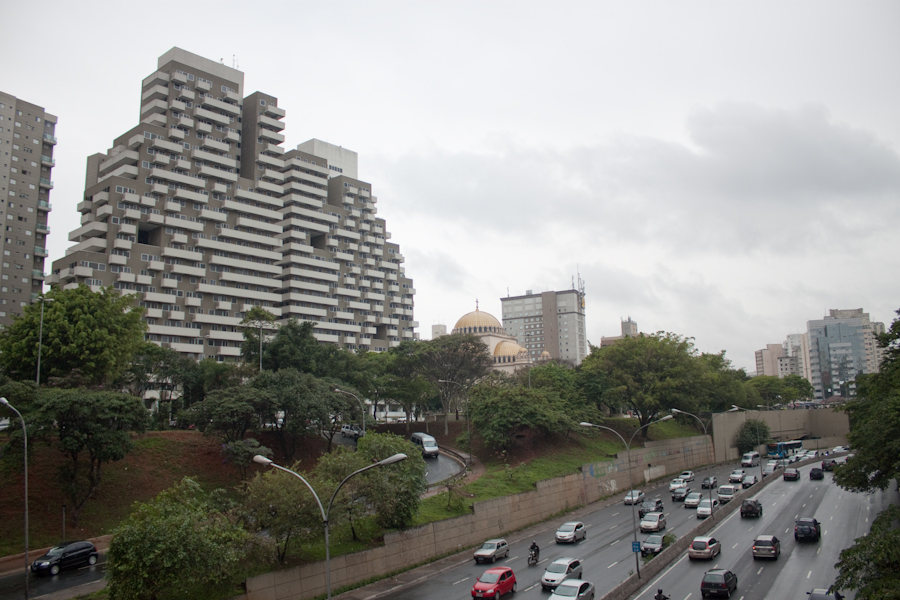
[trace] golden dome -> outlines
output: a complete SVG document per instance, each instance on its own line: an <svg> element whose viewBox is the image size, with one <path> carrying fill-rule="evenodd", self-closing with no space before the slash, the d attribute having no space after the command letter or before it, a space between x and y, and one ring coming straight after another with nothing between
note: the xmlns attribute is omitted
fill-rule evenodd
<svg viewBox="0 0 900 600"><path fill-rule="evenodd" d="M476 308L476 310L465 315L458 320L451 333L470 333L474 334L487 333L505 333L502 324L493 316Z"/></svg>
<svg viewBox="0 0 900 600"><path fill-rule="evenodd" d="M514 342L508 341L502 341L494 348L494 357L507 356L517 356L518 354L527 352L525 349Z"/></svg>

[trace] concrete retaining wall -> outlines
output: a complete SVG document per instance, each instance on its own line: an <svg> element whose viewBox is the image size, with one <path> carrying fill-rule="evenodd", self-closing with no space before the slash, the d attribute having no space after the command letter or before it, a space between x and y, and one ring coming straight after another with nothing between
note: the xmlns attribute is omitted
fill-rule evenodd
<svg viewBox="0 0 900 600"><path fill-rule="evenodd" d="M628 488L628 454L624 452L609 461L584 465L580 473L538 482L535 490L478 503L473 506L473 514L434 523L385 535L384 546L362 552L331 559L331 585L333 590L402 570L431 559L478 545L486 539L505 535L543 521L558 513L579 507ZM635 480L646 481L712 462L712 442L703 436L648 443L646 448L632 449L631 458L641 476ZM325 566L322 561L250 578L246 583L245 600L304 600L326 593Z"/></svg>

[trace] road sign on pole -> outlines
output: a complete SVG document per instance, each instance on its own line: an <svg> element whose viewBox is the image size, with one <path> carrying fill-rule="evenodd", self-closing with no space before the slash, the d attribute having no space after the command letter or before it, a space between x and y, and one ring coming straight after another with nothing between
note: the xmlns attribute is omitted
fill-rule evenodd
<svg viewBox="0 0 900 600"><path fill-rule="evenodd" d="M640 552L641 550L641 545L639 541L633 541L632 544L632 551L635 552Z"/></svg>

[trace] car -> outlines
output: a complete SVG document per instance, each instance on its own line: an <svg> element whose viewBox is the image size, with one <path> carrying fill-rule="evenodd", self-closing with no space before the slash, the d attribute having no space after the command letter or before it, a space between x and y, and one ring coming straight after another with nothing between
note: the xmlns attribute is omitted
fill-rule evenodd
<svg viewBox="0 0 900 600"><path fill-rule="evenodd" d="M355 424L344 424L341 428L341 437L351 437L357 439L365 435L365 432L362 428Z"/></svg>
<svg viewBox="0 0 900 600"><path fill-rule="evenodd" d="M848 450L846 447L842 446L837 446L830 451L833 453L838 453L847 452Z"/></svg>
<svg viewBox="0 0 900 600"><path fill-rule="evenodd" d="M744 489L748 488L754 485L759 481L756 475L746 475L741 482Z"/></svg>
<svg viewBox="0 0 900 600"><path fill-rule="evenodd" d="M553 561L546 569L541 578L541 585L544 590L554 589L565 580L570 579L580 579L583 567L580 560L570 557L565 557Z"/></svg>
<svg viewBox="0 0 900 600"><path fill-rule="evenodd" d="M699 504L703 497L703 494L700 492L691 492L685 497L684 502L684 508L696 508Z"/></svg>
<svg viewBox="0 0 900 600"><path fill-rule="evenodd" d="M682 478L676 478L671 481L669 487L670 492L675 490L676 488L683 487L687 484Z"/></svg>
<svg viewBox="0 0 900 600"><path fill-rule="evenodd" d="M781 544L777 537L770 535L760 535L754 540L752 548L752 555L754 559L759 558L772 558L777 561L781 551Z"/></svg>
<svg viewBox="0 0 900 600"><path fill-rule="evenodd" d="M783 480L788 481L800 481L800 473L798 469L794 468L789 468L784 471L783 476Z"/></svg>
<svg viewBox="0 0 900 600"><path fill-rule="evenodd" d="M566 522L560 526L556 532L556 543L562 543L566 542L570 543L574 543L581 539L586 539L586 529L584 523L580 522Z"/></svg>
<svg viewBox="0 0 900 600"><path fill-rule="evenodd" d="M733 470L729 476L729 483L741 483L745 475L745 471L742 469Z"/></svg>
<svg viewBox="0 0 900 600"><path fill-rule="evenodd" d="M662 501L660 498L656 498L652 500L645 500L641 505L638 511L639 518L643 518L647 514L653 512L664 512L664 506Z"/></svg>
<svg viewBox="0 0 900 600"><path fill-rule="evenodd" d="M717 492L718 498L722 504L728 503L734 497L738 490L735 486L729 485L720 486Z"/></svg>
<svg viewBox="0 0 900 600"><path fill-rule="evenodd" d="M703 479L701 483L701 489L715 489L718 485L716 476L708 476Z"/></svg>
<svg viewBox="0 0 900 600"><path fill-rule="evenodd" d="M707 536L699 536L695 537L688 549L688 556L690 560L697 559L712 559L721 552L721 543L713 537Z"/></svg>
<svg viewBox="0 0 900 600"><path fill-rule="evenodd" d="M844 596L838 593L839 592L831 593L828 589L818 588L806 593L808 594L808 600L843 600Z"/></svg>
<svg viewBox="0 0 900 600"><path fill-rule="evenodd" d="M686 482L689 482L694 481L695 477L694 471L686 470L681 473L682 474L678 477L682 479Z"/></svg>
<svg viewBox="0 0 900 600"><path fill-rule="evenodd" d="M833 471L837 463L835 459L826 459L822 461L822 466L821 468L825 471Z"/></svg>
<svg viewBox="0 0 900 600"><path fill-rule="evenodd" d="M99 555L95 545L88 541L73 541L63 543L53 547L45 554L33 561L31 565L31 571L37 575L57 575L61 570L84 565L96 565Z"/></svg>
<svg viewBox="0 0 900 600"><path fill-rule="evenodd" d="M701 583L701 596L705 598L712 595L722 595L728 598L737 588L737 576L731 571L724 569L713 569L705 573Z"/></svg>
<svg viewBox="0 0 900 600"><path fill-rule="evenodd" d="M777 468L784 468L788 466L789 466L790 462L788 459L779 459L775 461L775 464Z"/></svg>
<svg viewBox="0 0 900 600"><path fill-rule="evenodd" d="M551 595L549 600L593 600L595 596L595 587L592 583L579 579L569 579L560 584Z"/></svg>
<svg viewBox="0 0 900 600"><path fill-rule="evenodd" d="M711 516L713 512L717 511L719 507L719 501L714 498L711 502L709 498L702 500L698 506L696 515L699 520Z"/></svg>
<svg viewBox="0 0 900 600"><path fill-rule="evenodd" d="M684 486L675 489L672 493L672 501L684 501L687 496L692 492L691 488Z"/></svg>
<svg viewBox="0 0 900 600"><path fill-rule="evenodd" d="M796 541L807 540L818 542L821 536L821 524L814 518L799 518L795 520L794 536Z"/></svg>
<svg viewBox="0 0 900 600"><path fill-rule="evenodd" d="M821 468L815 467L810 470L809 477L810 480L820 480L824 479L824 472Z"/></svg>
<svg viewBox="0 0 900 600"><path fill-rule="evenodd" d="M649 536L643 541L641 543L641 552L643 556L655 555L662 551L665 547L664 536L660 534L654 534Z"/></svg>
<svg viewBox="0 0 900 600"><path fill-rule="evenodd" d="M804 459L805 455L798 454L794 454L788 458L788 463L791 464L798 462Z"/></svg>
<svg viewBox="0 0 900 600"><path fill-rule="evenodd" d="M506 540L501 538L486 540L479 549L474 552L474 559L477 565L482 562L494 562L499 558L504 558L509 556L509 546Z"/></svg>
<svg viewBox="0 0 900 600"><path fill-rule="evenodd" d="M643 517L640 523L640 530L643 532L657 532L666 528L666 519L664 513L649 513Z"/></svg>
<svg viewBox="0 0 900 600"><path fill-rule="evenodd" d="M777 469L777 466L774 464L767 464L764 469L763 472L763 477L773 474Z"/></svg>
<svg viewBox="0 0 900 600"><path fill-rule="evenodd" d="M762 505L758 500L752 499L743 500L740 510L741 518L750 517L762 517L763 513L763 509Z"/></svg>
<svg viewBox="0 0 900 600"><path fill-rule="evenodd" d="M628 505L633 504L638 504L643 501L644 497L644 493L639 490L630 490L626 495L624 500L624 504Z"/></svg>
<svg viewBox="0 0 900 600"><path fill-rule="evenodd" d="M515 592L517 588L517 583L513 570L507 567L492 567L486 571L478 578L471 591L472 598L498 598L504 594L510 592Z"/></svg>

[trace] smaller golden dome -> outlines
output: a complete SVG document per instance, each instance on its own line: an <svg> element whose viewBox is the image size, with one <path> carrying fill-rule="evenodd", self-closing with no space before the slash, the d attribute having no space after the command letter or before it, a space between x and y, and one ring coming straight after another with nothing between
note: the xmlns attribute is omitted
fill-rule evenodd
<svg viewBox="0 0 900 600"><path fill-rule="evenodd" d="M505 356L517 356L518 354L527 352L525 349L514 342L508 341L503 341L498 343L494 350L494 357Z"/></svg>

